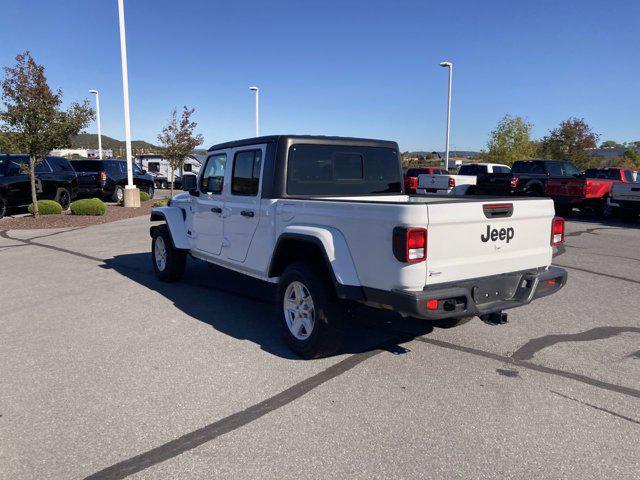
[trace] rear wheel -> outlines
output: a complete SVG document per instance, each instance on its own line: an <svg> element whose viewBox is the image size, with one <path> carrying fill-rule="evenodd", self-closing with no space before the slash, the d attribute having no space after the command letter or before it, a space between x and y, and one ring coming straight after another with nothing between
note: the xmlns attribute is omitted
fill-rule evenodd
<svg viewBox="0 0 640 480"><path fill-rule="evenodd" d="M180 279L184 273L186 262L186 251L174 248L168 229L166 225L160 225L153 230L152 239L152 259L154 270L157 276L161 281L172 282Z"/></svg>
<svg viewBox="0 0 640 480"><path fill-rule="evenodd" d="M56 195L55 201L59 203L62 207L63 211L67 211L69 209L71 201L71 197L70 193L67 189L63 188L59 188Z"/></svg>
<svg viewBox="0 0 640 480"><path fill-rule="evenodd" d="M124 203L124 190L122 186L117 185L115 188L112 198L112 200L118 203Z"/></svg>
<svg viewBox="0 0 640 480"><path fill-rule="evenodd" d="M571 206L563 205L556 205L555 209L556 213L557 214L563 216L567 216L571 214L573 209Z"/></svg>
<svg viewBox="0 0 640 480"><path fill-rule="evenodd" d="M296 353L304 358L309 359L327 356L335 352L341 345L344 333L345 311L336 296L328 280L323 278L318 272L305 263L298 262L288 266L280 278L277 296L277 311L285 340L290 348Z"/></svg>

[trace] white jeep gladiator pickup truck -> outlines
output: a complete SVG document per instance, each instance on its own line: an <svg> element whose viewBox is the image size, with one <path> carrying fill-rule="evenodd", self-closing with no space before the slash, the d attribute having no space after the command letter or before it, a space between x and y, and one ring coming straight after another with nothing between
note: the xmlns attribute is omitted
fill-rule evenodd
<svg viewBox="0 0 640 480"><path fill-rule="evenodd" d="M564 220L555 217L551 199L525 198L494 199L444 196L414 197L405 194L398 145L394 142L350 138L285 135L253 138L211 146L197 179L184 181L186 191L172 198L168 206L152 209L151 220L164 222L151 226L153 267L159 279L174 282L184 273L186 254L277 285L277 310L287 343L298 354L308 359L333 353L338 347L345 328L346 305L357 302L428 320L460 319L478 316L490 323L505 323L505 311L559 291L568 278L564 269L551 266L553 246L564 242Z"/></svg>

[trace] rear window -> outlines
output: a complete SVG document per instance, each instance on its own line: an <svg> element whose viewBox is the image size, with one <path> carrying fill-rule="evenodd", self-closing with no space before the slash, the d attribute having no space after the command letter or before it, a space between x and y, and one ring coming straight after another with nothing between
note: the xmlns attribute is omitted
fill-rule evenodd
<svg viewBox="0 0 640 480"><path fill-rule="evenodd" d="M626 170L624 172L625 179L626 181L631 183L635 183L640 181L640 175L638 175L638 171L634 171Z"/></svg>
<svg viewBox="0 0 640 480"><path fill-rule="evenodd" d="M398 152L394 149L382 147L370 147L296 144L290 148L288 157L287 194L292 195L320 195L324 196L349 195L392 194L402 192L402 178L399 163Z"/></svg>
<svg viewBox="0 0 640 480"><path fill-rule="evenodd" d="M511 171L511 169L505 166L494 166L493 168L493 172L496 173L510 173Z"/></svg>
<svg viewBox="0 0 640 480"><path fill-rule="evenodd" d="M104 170L102 162L98 161L94 161L88 160L90 161L73 161L71 164L73 168L77 172L98 172Z"/></svg>

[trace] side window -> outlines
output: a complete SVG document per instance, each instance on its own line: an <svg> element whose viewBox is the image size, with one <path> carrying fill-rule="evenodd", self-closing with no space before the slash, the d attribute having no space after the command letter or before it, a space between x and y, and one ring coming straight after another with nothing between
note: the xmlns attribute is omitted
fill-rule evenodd
<svg viewBox="0 0 640 480"><path fill-rule="evenodd" d="M51 172L51 168L50 168L47 160L45 158L45 160L35 165L35 173L49 173Z"/></svg>
<svg viewBox="0 0 640 480"><path fill-rule="evenodd" d="M148 171L154 173L158 173L160 170L160 163L158 162L148 162L147 167Z"/></svg>
<svg viewBox="0 0 640 480"><path fill-rule="evenodd" d="M185 163L183 166L183 172L191 172L193 171L192 166L192 164Z"/></svg>
<svg viewBox="0 0 640 480"><path fill-rule="evenodd" d="M458 173L460 175L471 175L475 173L472 165L462 165L459 170Z"/></svg>
<svg viewBox="0 0 640 480"><path fill-rule="evenodd" d="M135 174L141 175L142 173L141 169L140 168L137 164L133 163L132 167L134 175ZM126 170L126 163L125 165L125 172Z"/></svg>
<svg viewBox="0 0 640 480"><path fill-rule="evenodd" d="M218 194L222 193L224 182L224 177L227 158L226 154L214 154L207 159L204 169L200 178L200 189L202 192L209 193Z"/></svg>
<svg viewBox="0 0 640 480"><path fill-rule="evenodd" d="M477 169L476 174L484 174L488 173L488 167L485 165L477 165L476 168Z"/></svg>
<svg viewBox="0 0 640 480"><path fill-rule="evenodd" d="M625 170L624 173L624 177L626 182L628 182L632 183L635 181L632 171L628 170Z"/></svg>
<svg viewBox="0 0 640 480"><path fill-rule="evenodd" d="M235 154L232 179L232 194L243 195L249 195L254 196L258 194L262 157L262 150L251 150L249 151L240 151Z"/></svg>

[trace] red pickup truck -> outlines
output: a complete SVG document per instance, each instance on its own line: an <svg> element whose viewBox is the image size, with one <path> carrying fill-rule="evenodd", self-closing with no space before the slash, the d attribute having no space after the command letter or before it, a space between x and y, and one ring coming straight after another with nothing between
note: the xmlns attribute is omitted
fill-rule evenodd
<svg viewBox="0 0 640 480"><path fill-rule="evenodd" d="M632 183L635 177L634 170L623 168L593 168L585 171L580 177L563 179L551 179L546 182L545 195L553 199L556 207L556 213L567 215L575 208L593 211L602 216L606 217L611 215L612 209L608 202L612 187L614 183Z"/></svg>
<svg viewBox="0 0 640 480"><path fill-rule="evenodd" d="M421 167L417 168L409 168L404 175L404 179L405 193L410 194L415 194L418 187L418 176L424 174L432 175L435 174L441 174L445 175L449 173L446 169L441 168L427 167Z"/></svg>

